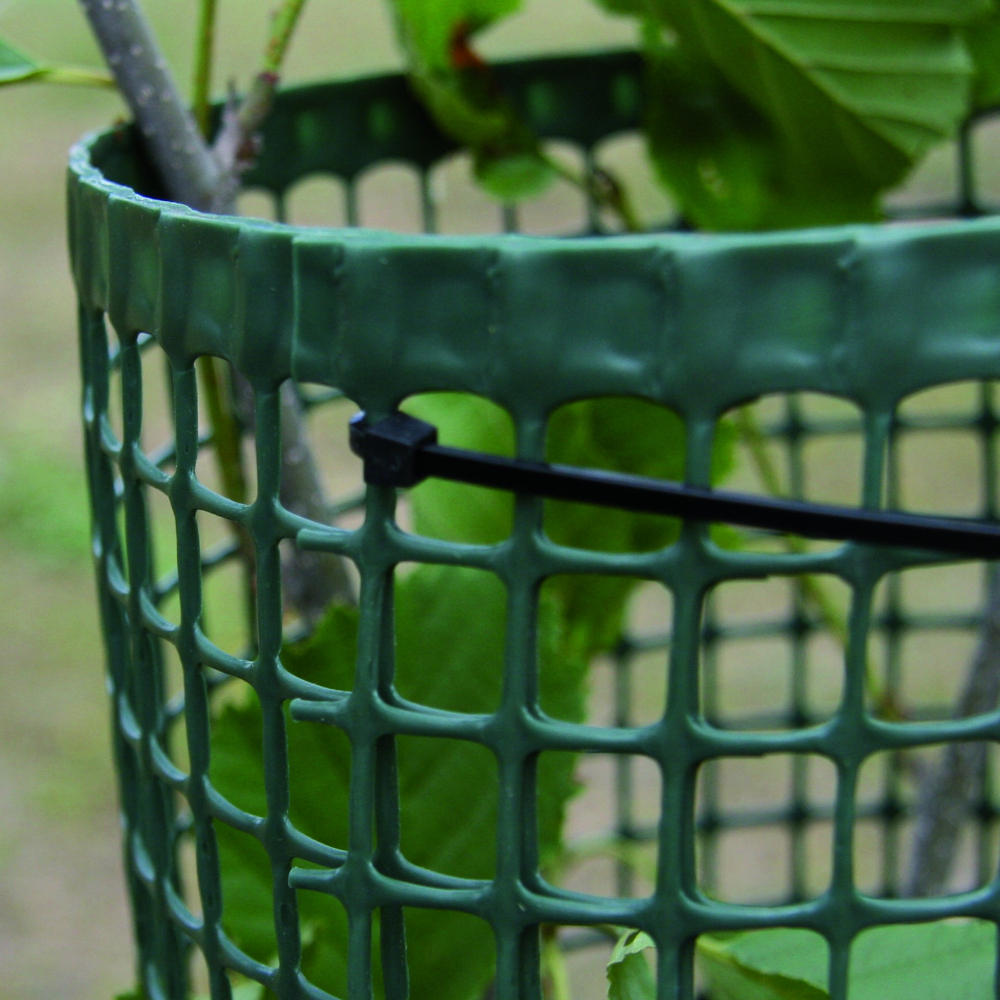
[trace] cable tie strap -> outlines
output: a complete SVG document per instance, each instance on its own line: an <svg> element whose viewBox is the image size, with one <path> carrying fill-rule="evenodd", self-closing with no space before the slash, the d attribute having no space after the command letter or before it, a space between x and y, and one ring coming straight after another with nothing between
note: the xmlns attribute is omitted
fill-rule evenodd
<svg viewBox="0 0 1000 1000"><path fill-rule="evenodd" d="M351 450L364 459L364 481L371 485L410 488L427 477L417 470L422 448L437 443L437 429L433 425L397 411L373 425L369 424L365 413L361 412L351 419L349 433Z"/></svg>
<svg viewBox="0 0 1000 1000"><path fill-rule="evenodd" d="M439 445L435 426L399 412L372 424L362 412L350 422L350 446L363 459L366 484L407 488L431 477L529 495L673 517L704 523L724 523L823 540L856 542L885 547L902 547L989 560L1000 559L1000 523L985 520L942 517L811 503L695 487L653 478L509 458Z"/></svg>

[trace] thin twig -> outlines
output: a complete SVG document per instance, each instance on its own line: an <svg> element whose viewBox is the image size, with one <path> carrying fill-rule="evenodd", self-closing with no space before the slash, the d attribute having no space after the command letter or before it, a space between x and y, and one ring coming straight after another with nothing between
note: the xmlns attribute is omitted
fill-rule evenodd
<svg viewBox="0 0 1000 1000"><path fill-rule="evenodd" d="M217 0L200 0L200 11L192 92L192 105L196 120L203 136L208 138L210 126L210 100L215 41L215 30L217 10Z"/></svg>
<svg viewBox="0 0 1000 1000"><path fill-rule="evenodd" d="M642 232L643 228L626 189L616 177L605 168L595 167L588 172L582 173L578 172L541 150L539 156L548 168L580 190L593 201L596 207L606 209L617 215L626 231L632 233Z"/></svg>
<svg viewBox="0 0 1000 1000"><path fill-rule="evenodd" d="M312 451L307 441L300 401L293 383L286 381L281 390L282 471L280 491L280 502L292 512L321 523L327 522L327 504ZM298 610L308 627L314 625L332 603L355 603L354 592L346 561L326 553L305 550L295 547L285 560L284 586L286 604Z"/></svg>
<svg viewBox="0 0 1000 1000"><path fill-rule="evenodd" d="M280 70L297 23L305 4L305 0L285 0L273 18L262 67L245 98L239 103L232 96L224 111L222 126L213 148L214 155L229 179L227 184L234 195L238 187L239 176L253 162L258 152L257 134L271 109L280 77Z"/></svg>
<svg viewBox="0 0 1000 1000"><path fill-rule="evenodd" d="M907 897L927 897L943 894L955 860L957 844L964 824L968 820L970 803L982 781L985 767L987 743L983 741L949 742L935 766L927 770L918 790L915 837L904 892ZM1000 699L1000 574L994 572L991 578L976 650L954 713L954 718L965 718L994 711Z"/></svg>
<svg viewBox="0 0 1000 1000"><path fill-rule="evenodd" d="M285 0L274 16L261 70L246 97L240 102L230 99L224 112L223 123L213 149L233 194L238 190L238 178L257 155L259 143L257 135L272 106L282 65L295 28L305 5L305 0ZM308 442L300 399L291 383L285 383L280 394L282 447L281 503L292 512L321 523L329 521L328 507L313 454ZM328 554L301 550L296 547L285 557L283 574L286 604L298 611L308 626L315 624L331 602L353 603L355 599L352 583L344 561Z"/></svg>
<svg viewBox="0 0 1000 1000"><path fill-rule="evenodd" d="M246 503L248 499L247 479L244 466L241 429L227 390L225 362L212 357L201 357L197 363L198 377L212 429L212 440L224 491L228 497L240 503ZM192 104L196 120L203 137L208 140L211 123L210 99L217 5L217 0L201 0L195 63ZM249 622L256 620L256 554L252 537L245 526L234 522L232 528L238 542L245 575L245 586Z"/></svg>

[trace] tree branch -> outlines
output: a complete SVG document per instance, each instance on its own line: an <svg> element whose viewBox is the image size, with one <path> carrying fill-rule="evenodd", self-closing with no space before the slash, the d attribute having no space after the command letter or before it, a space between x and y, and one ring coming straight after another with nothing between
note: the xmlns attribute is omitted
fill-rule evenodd
<svg viewBox="0 0 1000 1000"><path fill-rule="evenodd" d="M279 68L305 0L286 0L275 16L262 71L247 98L238 108L232 100L226 114L239 122L239 142L227 144L221 137L217 152L209 148L184 105L166 63L137 0L79 0L118 85L135 118L170 197L193 208L223 214L232 214L241 172L249 165L248 154L256 149L256 134L273 102ZM306 435L301 407L292 386L281 394L282 442L282 502L293 510L322 523L329 522L322 486ZM294 604L308 624L316 621L331 599L351 602L355 598L345 566L338 557L296 550L283 564L283 580L286 602ZM230 433L232 409L212 371L203 367L203 383L208 389L220 471L230 491L245 492L245 482L239 463L239 438ZM203 44L206 18L211 29L214 0L203 0Z"/></svg>
<svg viewBox="0 0 1000 1000"><path fill-rule="evenodd" d="M199 210L212 211L218 207L217 196L220 186L220 171L218 163L201 138L196 124L184 105L165 59L139 6L136 1L80 0L81 4L119 88L139 126L152 159L157 165L170 198Z"/></svg>
<svg viewBox="0 0 1000 1000"><path fill-rule="evenodd" d="M926 897L939 895L945 891L956 855L956 849L963 825L969 816L969 805L981 783L985 765L987 744L983 741L948 743L936 765L927 771L920 783L916 813L916 831L904 892L906 897ZM993 572L976 650L954 714L957 719L984 714L995 709L1000 698L1000 573Z"/></svg>

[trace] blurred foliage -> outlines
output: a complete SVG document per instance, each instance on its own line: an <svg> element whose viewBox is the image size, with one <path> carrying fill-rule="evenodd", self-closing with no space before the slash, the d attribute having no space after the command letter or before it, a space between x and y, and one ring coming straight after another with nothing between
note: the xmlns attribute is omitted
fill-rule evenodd
<svg viewBox="0 0 1000 1000"><path fill-rule="evenodd" d="M48 564L76 563L88 558L89 516L83 472L77 464L41 448L34 448L22 443L7 447L0 446L0 536L12 544Z"/></svg>

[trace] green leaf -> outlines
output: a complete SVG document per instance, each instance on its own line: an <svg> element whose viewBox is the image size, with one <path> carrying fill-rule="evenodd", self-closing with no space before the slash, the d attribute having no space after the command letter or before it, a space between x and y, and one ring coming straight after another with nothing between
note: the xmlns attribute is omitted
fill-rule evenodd
<svg viewBox="0 0 1000 1000"><path fill-rule="evenodd" d="M681 69L696 78L698 98L708 104L708 120L694 145L706 184L736 204L736 217L753 220L752 185L760 180L765 201L780 207L782 199L793 198L792 210L782 212L761 210L755 227L843 220L857 214L870 217L876 194L900 181L910 167L934 144L952 135L969 111L972 63L960 30L990 10L990 0L712 0L601 0L608 9L653 19L675 36L686 64ZM660 171L683 196L686 188L672 175L692 167L664 168L669 143L688 125L698 129L694 95L677 114L664 105L662 86L651 115L667 121L658 156ZM710 66L758 115L739 125L739 103L707 73ZM692 161L690 144L682 142L678 156Z"/></svg>
<svg viewBox="0 0 1000 1000"><path fill-rule="evenodd" d="M993 1000L993 979L997 931L983 920L960 923L939 923L878 927L863 933L852 946L849 985L850 1000L910 1000L918 995L923 1000ZM827 997L827 948L820 935L804 930L782 928L720 936L701 936L697 951L710 981L712 1000L820 1000Z"/></svg>
<svg viewBox="0 0 1000 1000"><path fill-rule="evenodd" d="M616 944L606 970L608 981L608 1000L656 1000L656 984L648 962L643 954L645 950L656 946L648 935L642 932L630 931L621 937Z"/></svg>
<svg viewBox="0 0 1000 1000"><path fill-rule="evenodd" d="M56 66L38 61L0 38L0 86L32 81L106 87L115 85L113 77L105 71L81 67L63 66Z"/></svg>
<svg viewBox="0 0 1000 1000"><path fill-rule="evenodd" d="M536 196L557 176L540 151L538 139L505 96L495 76L470 46L476 33L520 8L520 0L389 0L395 14L398 35L407 59L411 85L441 129L473 154L475 175L487 192L504 201L514 201Z"/></svg>
<svg viewBox="0 0 1000 1000"><path fill-rule="evenodd" d="M1000 105L1000 9L996 9L986 18L965 31L965 39L975 65L975 75L973 89L973 104L977 110L991 109Z"/></svg>
<svg viewBox="0 0 1000 1000"><path fill-rule="evenodd" d="M663 42L658 31L646 33L647 107L645 121L648 149L660 181L673 193L686 219L701 230L760 230L857 221L877 218L876 187L851 181L843 183L836 174L821 181L806 174L795 160L783 154L780 139L771 123L706 60L692 59L681 46ZM815 195L822 186L823 197Z"/></svg>
<svg viewBox="0 0 1000 1000"><path fill-rule="evenodd" d="M428 479L409 492L415 530L421 534L454 542L491 545L500 542L511 533L513 522L513 501L511 495L502 491L469 486L440 479ZM504 410L480 397L458 393L435 393L409 398L401 407L404 411L437 427L441 441L449 446L486 452L505 457L513 457L515 448L513 422Z"/></svg>
<svg viewBox="0 0 1000 1000"><path fill-rule="evenodd" d="M558 463L681 481L685 471L685 428L676 413L641 399L609 397L578 402L559 409L550 420L547 459ZM507 493L429 479L410 493L415 529L422 534L470 544L495 544L510 535L514 502ZM559 544L602 551L639 552L664 547L677 537L677 520L593 506L552 501L546 503L545 530ZM547 589L562 605L568 639L577 656L586 659L613 646L621 634L624 609L636 582L622 577L582 575L554 578ZM435 393L407 400L404 410L437 426L442 441L448 445L506 456L514 455L514 437L511 419L496 406L480 398L461 394ZM713 482L721 481L732 469L736 438L730 423L720 423L713 463Z"/></svg>
<svg viewBox="0 0 1000 1000"><path fill-rule="evenodd" d="M507 155L489 155L481 151L474 159L474 173L477 180L488 193L503 201L514 202L537 196L545 190L556 176L554 170L536 148Z"/></svg>
<svg viewBox="0 0 1000 1000"><path fill-rule="evenodd" d="M452 70L452 46L457 36L471 36L493 23L516 12L521 7L521 0L389 0L396 14L398 30L415 62L428 69Z"/></svg>
<svg viewBox="0 0 1000 1000"><path fill-rule="evenodd" d="M42 77L45 71L45 66L0 38L0 85L22 82Z"/></svg>
<svg viewBox="0 0 1000 1000"><path fill-rule="evenodd" d="M826 948L823 939L809 931L782 928L774 930L733 935L727 937L703 935L698 941L698 955L708 976L712 1000L822 1000L828 996L826 989ZM817 985L815 974L819 968L823 985Z"/></svg>
<svg viewBox="0 0 1000 1000"><path fill-rule="evenodd" d="M494 575L458 568L421 566L397 583L395 597L397 636L396 671L399 687L419 702L464 712L486 712L498 705L504 665L505 591ZM400 739L398 767L403 854L416 865L476 880L490 877L496 850L497 789L496 763L487 752L460 741ZM412 995L454 1000L479 1000L488 982L494 946L489 925L449 912L412 910L405 913ZM292 822L307 835L337 847L346 847L350 748L343 732L317 723L288 723ZM273 955L272 876L264 853L249 837L217 824L225 901L224 924L236 941L258 960L268 961ZM212 782L239 806L262 816L266 810L262 781L261 712L253 696L224 706L213 724ZM356 667L357 611L334 606L309 641L284 649L281 661L295 676L339 690L350 690ZM303 970L311 981L337 996L346 994L346 918L338 901L317 892L300 892L300 920L314 938L303 958ZM557 610L550 604L540 608L539 639L544 694L564 718L582 721L584 664L565 659ZM558 851L565 803L575 790L572 755L549 754L538 764L538 836L543 859ZM381 996L380 969L375 969L376 990ZM460 943L461 961L456 961L456 942Z"/></svg>

